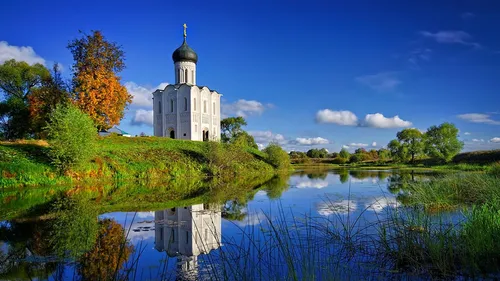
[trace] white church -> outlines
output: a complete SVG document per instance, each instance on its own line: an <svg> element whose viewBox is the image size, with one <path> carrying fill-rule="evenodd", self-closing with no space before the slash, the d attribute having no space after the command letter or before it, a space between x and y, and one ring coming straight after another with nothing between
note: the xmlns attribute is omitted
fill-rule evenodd
<svg viewBox="0 0 500 281"><path fill-rule="evenodd" d="M175 139L181 139L201 141L216 140L220 139L220 101L222 95L211 89L205 86L200 86L196 85L196 68L198 60L198 56L193 49L188 46L186 39L186 24L184 24L184 40L181 46L173 52L172 57L174 64L175 84L170 84L162 90L157 90L153 92L154 136L169 137Z"/></svg>

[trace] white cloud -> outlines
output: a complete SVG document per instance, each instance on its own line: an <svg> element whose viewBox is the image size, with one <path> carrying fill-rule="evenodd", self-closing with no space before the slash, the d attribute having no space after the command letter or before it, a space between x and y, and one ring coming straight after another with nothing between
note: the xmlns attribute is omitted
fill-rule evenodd
<svg viewBox="0 0 500 281"><path fill-rule="evenodd" d="M491 139L490 138L490 142L495 143L500 143L500 137L495 137Z"/></svg>
<svg viewBox="0 0 500 281"><path fill-rule="evenodd" d="M0 64L2 64L6 61L11 59L15 59L17 61L24 61L31 65L38 63L45 65L46 61L43 58L36 54L32 47L28 46L21 46L21 47L9 45L7 41L0 41Z"/></svg>
<svg viewBox="0 0 500 281"><path fill-rule="evenodd" d="M373 114L367 114L364 121L363 125L368 127L381 128L399 128L408 127L412 125L412 122L407 121L403 120L397 115L393 117L389 118L380 113L377 113Z"/></svg>
<svg viewBox="0 0 500 281"><path fill-rule="evenodd" d="M339 125L350 126L356 126L358 121L358 119L355 114L349 111L333 111L329 109L322 109L324 110L319 110L316 115L316 122L321 123L331 123Z"/></svg>
<svg viewBox="0 0 500 281"><path fill-rule="evenodd" d="M315 137L317 138L297 138L295 139L295 143L299 145L316 145L325 144L329 144L329 142L327 139L319 137Z"/></svg>
<svg viewBox="0 0 500 281"><path fill-rule="evenodd" d="M284 144L287 143L287 142L284 136L280 134L275 134L270 131L249 131L248 133L253 136L256 143L260 143L263 147L264 146L271 142L276 142L280 144Z"/></svg>
<svg viewBox="0 0 500 281"><path fill-rule="evenodd" d="M479 43L471 41L473 36L463 31L449 30L447 31L439 31L435 33L430 32L426 31L421 31L420 34L425 37L434 39L437 43L452 44L460 44L470 46L477 48L480 48L481 46Z"/></svg>
<svg viewBox="0 0 500 281"><path fill-rule="evenodd" d="M472 142L484 142L484 139L472 139Z"/></svg>
<svg viewBox="0 0 500 281"><path fill-rule="evenodd" d="M374 147L378 146L377 145L377 142L372 142L371 146Z"/></svg>
<svg viewBox="0 0 500 281"><path fill-rule="evenodd" d="M347 149L351 148L347 145L342 145L342 148Z"/></svg>
<svg viewBox="0 0 500 281"><path fill-rule="evenodd" d="M144 125L153 126L153 110L149 110L139 109L135 111L135 114L131 122L131 125L137 126Z"/></svg>
<svg viewBox="0 0 500 281"><path fill-rule="evenodd" d="M256 143L258 147L259 150L261 150L265 148L265 146L261 143Z"/></svg>
<svg viewBox="0 0 500 281"><path fill-rule="evenodd" d="M241 99L233 103L222 103L221 108L222 113L221 113L223 117L234 116L239 116L246 117L252 115L259 115L263 113L266 109L274 107L272 104L263 104L260 102L253 100L247 100Z"/></svg>
<svg viewBox="0 0 500 281"><path fill-rule="evenodd" d="M498 121L491 119L489 114L473 113L466 113L468 114L463 114L456 116L460 119L475 123L482 123L496 125L500 125L500 121Z"/></svg>
<svg viewBox="0 0 500 281"><path fill-rule="evenodd" d="M430 61L432 52L432 50L427 48L419 48L412 51L409 56L408 61L414 69L419 69L420 67L420 62Z"/></svg>
<svg viewBox="0 0 500 281"><path fill-rule="evenodd" d="M377 91L382 92L388 92L396 90L397 88L402 82L397 76L397 72L384 72L376 74L357 77L356 80L357 81Z"/></svg>
<svg viewBox="0 0 500 281"><path fill-rule="evenodd" d="M471 135L471 133L469 132L464 132L464 135Z"/></svg>
<svg viewBox="0 0 500 281"><path fill-rule="evenodd" d="M347 146L350 147L367 147L370 145L363 143L351 143Z"/></svg>
<svg viewBox="0 0 500 281"><path fill-rule="evenodd" d="M164 89L169 83L162 83L155 88L145 87L130 81L125 83L125 86L128 92L133 96L132 105L133 106L147 108L152 108L153 102L152 97L152 93L157 89Z"/></svg>

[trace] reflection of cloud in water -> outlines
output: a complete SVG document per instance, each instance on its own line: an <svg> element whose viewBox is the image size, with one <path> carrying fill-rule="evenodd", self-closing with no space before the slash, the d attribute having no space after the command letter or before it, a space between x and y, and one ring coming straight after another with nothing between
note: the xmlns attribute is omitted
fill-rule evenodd
<svg viewBox="0 0 500 281"><path fill-rule="evenodd" d="M137 213L136 217L139 218L152 218L150 219L154 218L154 212L152 211L148 211L150 212L137 212Z"/></svg>
<svg viewBox="0 0 500 281"><path fill-rule="evenodd" d="M352 212L356 210L357 208L357 203L352 200L342 200L340 201L330 201L317 203L316 206L317 210L320 215L327 216L334 214L347 214L348 212Z"/></svg>
<svg viewBox="0 0 500 281"><path fill-rule="evenodd" d="M376 184L378 183L378 179L376 178L372 178L358 179L351 176L350 180L352 184L353 183L369 183Z"/></svg>
<svg viewBox="0 0 500 281"><path fill-rule="evenodd" d="M317 180L298 178L300 179L296 179L295 182L290 183L297 188L316 188L320 189L328 186L328 181L324 180Z"/></svg>
<svg viewBox="0 0 500 281"><path fill-rule="evenodd" d="M241 227L254 225L258 225L267 221L267 219L265 215L262 211L254 211L247 213L247 214L243 220L239 221L233 221L235 224Z"/></svg>
<svg viewBox="0 0 500 281"><path fill-rule="evenodd" d="M369 202L365 205L368 210L371 210L377 212L381 211L387 207L389 207L393 208L398 206L400 202L397 202L396 198L392 197L378 197L374 198Z"/></svg>
<svg viewBox="0 0 500 281"><path fill-rule="evenodd" d="M131 243L135 245L143 240L151 239L155 237L154 212L137 212L134 220L131 225L130 222L134 216L129 217L124 228L126 235L128 231L127 239L130 239Z"/></svg>
<svg viewBox="0 0 500 281"><path fill-rule="evenodd" d="M259 191L254 195L257 196L266 196L267 194L268 193L262 190L261 190Z"/></svg>

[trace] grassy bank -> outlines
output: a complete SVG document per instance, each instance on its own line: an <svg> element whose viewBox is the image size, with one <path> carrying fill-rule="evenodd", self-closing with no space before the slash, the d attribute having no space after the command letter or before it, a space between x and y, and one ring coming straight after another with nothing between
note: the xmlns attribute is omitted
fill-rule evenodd
<svg viewBox="0 0 500 281"><path fill-rule="evenodd" d="M51 164L46 155L47 144L43 142L0 142L0 187L10 187L63 184L65 185L89 182L116 181L129 181L150 182L183 179L195 180L210 176L214 176L224 179L233 179L242 178L254 175L269 175L275 173L275 168L266 161L267 155L258 150L246 147L238 147L216 143L199 142L151 137L135 138L113 137L99 138L97 145L97 151L93 159L79 168L61 175Z"/></svg>

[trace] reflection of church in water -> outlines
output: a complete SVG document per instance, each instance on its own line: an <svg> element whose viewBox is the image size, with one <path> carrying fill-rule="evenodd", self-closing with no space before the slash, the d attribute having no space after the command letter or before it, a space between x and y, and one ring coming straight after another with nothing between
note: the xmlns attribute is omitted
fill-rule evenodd
<svg viewBox="0 0 500 281"><path fill-rule="evenodd" d="M212 250L219 248L221 244L221 211L218 205L214 206L206 204L199 204L187 207L178 207L155 212L155 249L159 251L164 251L171 257L177 257L178 280L194 280L198 279L198 256L201 254L207 254Z"/></svg>

